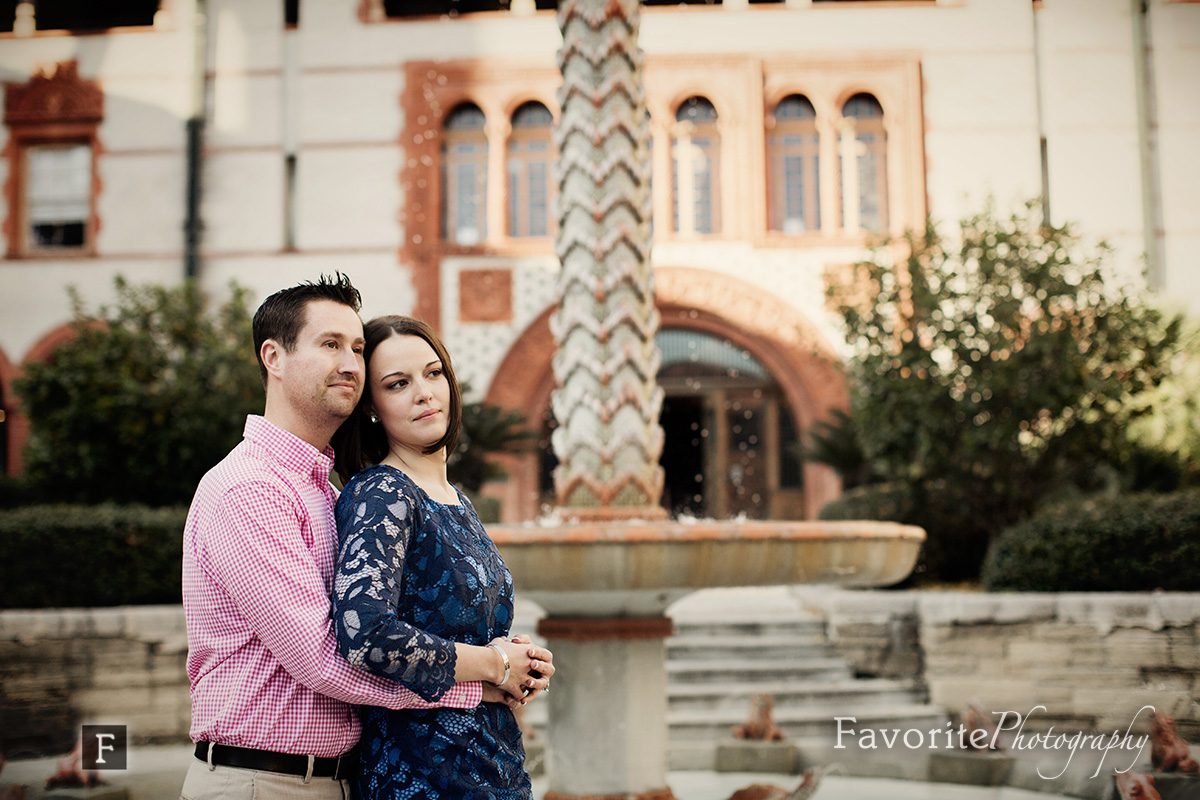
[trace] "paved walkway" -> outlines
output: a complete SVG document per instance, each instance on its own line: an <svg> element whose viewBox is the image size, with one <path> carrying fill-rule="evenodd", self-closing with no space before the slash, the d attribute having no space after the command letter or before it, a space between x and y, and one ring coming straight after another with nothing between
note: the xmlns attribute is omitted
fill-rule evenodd
<svg viewBox="0 0 1200 800"><path fill-rule="evenodd" d="M843 777L831 774L824 781L812 800L1052 800L1057 796L1006 788L981 788L947 784L929 784L910 781ZM185 774L193 758L191 746L142 746L131 749L128 771L107 773L104 778L111 787L129 788L129 800L170 800L177 797ZM725 800L738 789L758 782L792 788L799 782L799 776L704 772L671 772L668 781L679 800ZM98 791L56 790L51 794L41 790L47 777L54 772L56 758L9 762L0 778L0 787L12 784L25 784L31 789L29 800L45 800L51 797L98 798ZM542 778L534 781L535 797L541 797L546 791L546 780Z"/></svg>

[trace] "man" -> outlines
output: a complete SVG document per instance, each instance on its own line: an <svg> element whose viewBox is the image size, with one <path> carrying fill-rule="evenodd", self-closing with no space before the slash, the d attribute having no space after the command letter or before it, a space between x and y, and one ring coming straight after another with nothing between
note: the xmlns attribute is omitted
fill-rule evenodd
<svg viewBox="0 0 1200 800"><path fill-rule="evenodd" d="M331 583L336 559L335 492L328 479L333 462L329 438L354 409L365 381L359 292L341 274L276 292L261 305L253 320L253 336L266 391L265 414L247 418L243 441L200 481L184 531L183 594L189 641L188 669L192 701L191 738L198 743L181 798L270 797L343 798L352 758L341 758L355 746L361 730L352 703L394 708L473 707L484 698L480 682L457 684L436 703L427 703L405 688L352 668L338 653L329 615Z"/></svg>

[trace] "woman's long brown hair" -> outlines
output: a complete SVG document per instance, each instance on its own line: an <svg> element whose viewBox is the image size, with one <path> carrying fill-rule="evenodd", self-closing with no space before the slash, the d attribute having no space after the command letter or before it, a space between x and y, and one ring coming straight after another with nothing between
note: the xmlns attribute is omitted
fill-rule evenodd
<svg viewBox="0 0 1200 800"><path fill-rule="evenodd" d="M445 346L434 330L422 321L399 315L375 317L364 326L364 358L368 368L375 349L379 344L393 336L411 335L419 337L428 343L442 363L442 368L450 388L450 402L447 431L439 440L424 450L424 454L431 454L444 447L447 459L454 449L461 429L462 411L461 389ZM369 419L372 389L369 378L365 376L362 396L354 411L337 430L331 440L335 453L335 469L344 486L356 472L370 466L377 464L387 456L389 447L386 433L381 423L372 423Z"/></svg>

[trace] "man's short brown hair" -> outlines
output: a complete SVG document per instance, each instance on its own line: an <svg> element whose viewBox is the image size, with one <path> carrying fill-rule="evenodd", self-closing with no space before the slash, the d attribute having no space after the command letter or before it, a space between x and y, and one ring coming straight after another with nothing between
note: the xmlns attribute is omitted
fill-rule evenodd
<svg viewBox="0 0 1200 800"><path fill-rule="evenodd" d="M307 282L275 292L261 304L254 315L252 328L255 350L264 387L267 385L267 370L261 356L262 344L268 339L274 340L289 353L294 351L299 333L305 326L307 303L318 300L328 300L345 305L357 312L361 309L361 295L346 275L338 272L333 276L321 275L317 282Z"/></svg>

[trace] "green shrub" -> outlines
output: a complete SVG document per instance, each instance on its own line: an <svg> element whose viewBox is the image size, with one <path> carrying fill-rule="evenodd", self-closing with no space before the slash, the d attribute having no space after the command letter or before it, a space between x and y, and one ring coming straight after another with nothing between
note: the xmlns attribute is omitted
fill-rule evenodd
<svg viewBox="0 0 1200 800"><path fill-rule="evenodd" d="M0 511L0 608L88 607L133 604L179 603L181 598L182 535L187 509L105 505L93 506L44 505Z"/></svg>
<svg viewBox="0 0 1200 800"><path fill-rule="evenodd" d="M846 491L838 498L821 507L818 517L823 520L868 520L903 521L912 515L912 500L911 493L907 486L897 483L884 483L861 486Z"/></svg>
<svg viewBox="0 0 1200 800"><path fill-rule="evenodd" d="M40 492L40 487L34 485L23 477L11 477L0 475L0 509L10 509L39 502Z"/></svg>
<svg viewBox="0 0 1200 800"><path fill-rule="evenodd" d="M1195 489L1167 494L1137 494L1086 500L1049 507L1024 522L1004 530L990 548L984 564L983 579L987 590L1048 591L1146 591L1156 589L1183 591L1200 591L1200 491Z"/></svg>
<svg viewBox="0 0 1200 800"><path fill-rule="evenodd" d="M44 362L29 362L15 385L30 424L30 436L25 452L26 482L57 502L142 504L163 507L189 503L201 477L240 441L246 415L263 411L263 389L254 352L246 291L232 286L228 301L216 310L193 280L177 286L133 285L117 277L114 282L116 304L89 312L77 291L70 291L74 311L73 338L59 346Z"/></svg>
<svg viewBox="0 0 1200 800"><path fill-rule="evenodd" d="M825 520L869 520L892 521L923 527L927 537L913 571L911 582L957 582L975 580L987 548L987 536L984 528L974 516L976 512L970 499L949 489L944 482L916 486L898 482L867 485L853 488L821 508L819 518Z"/></svg>

